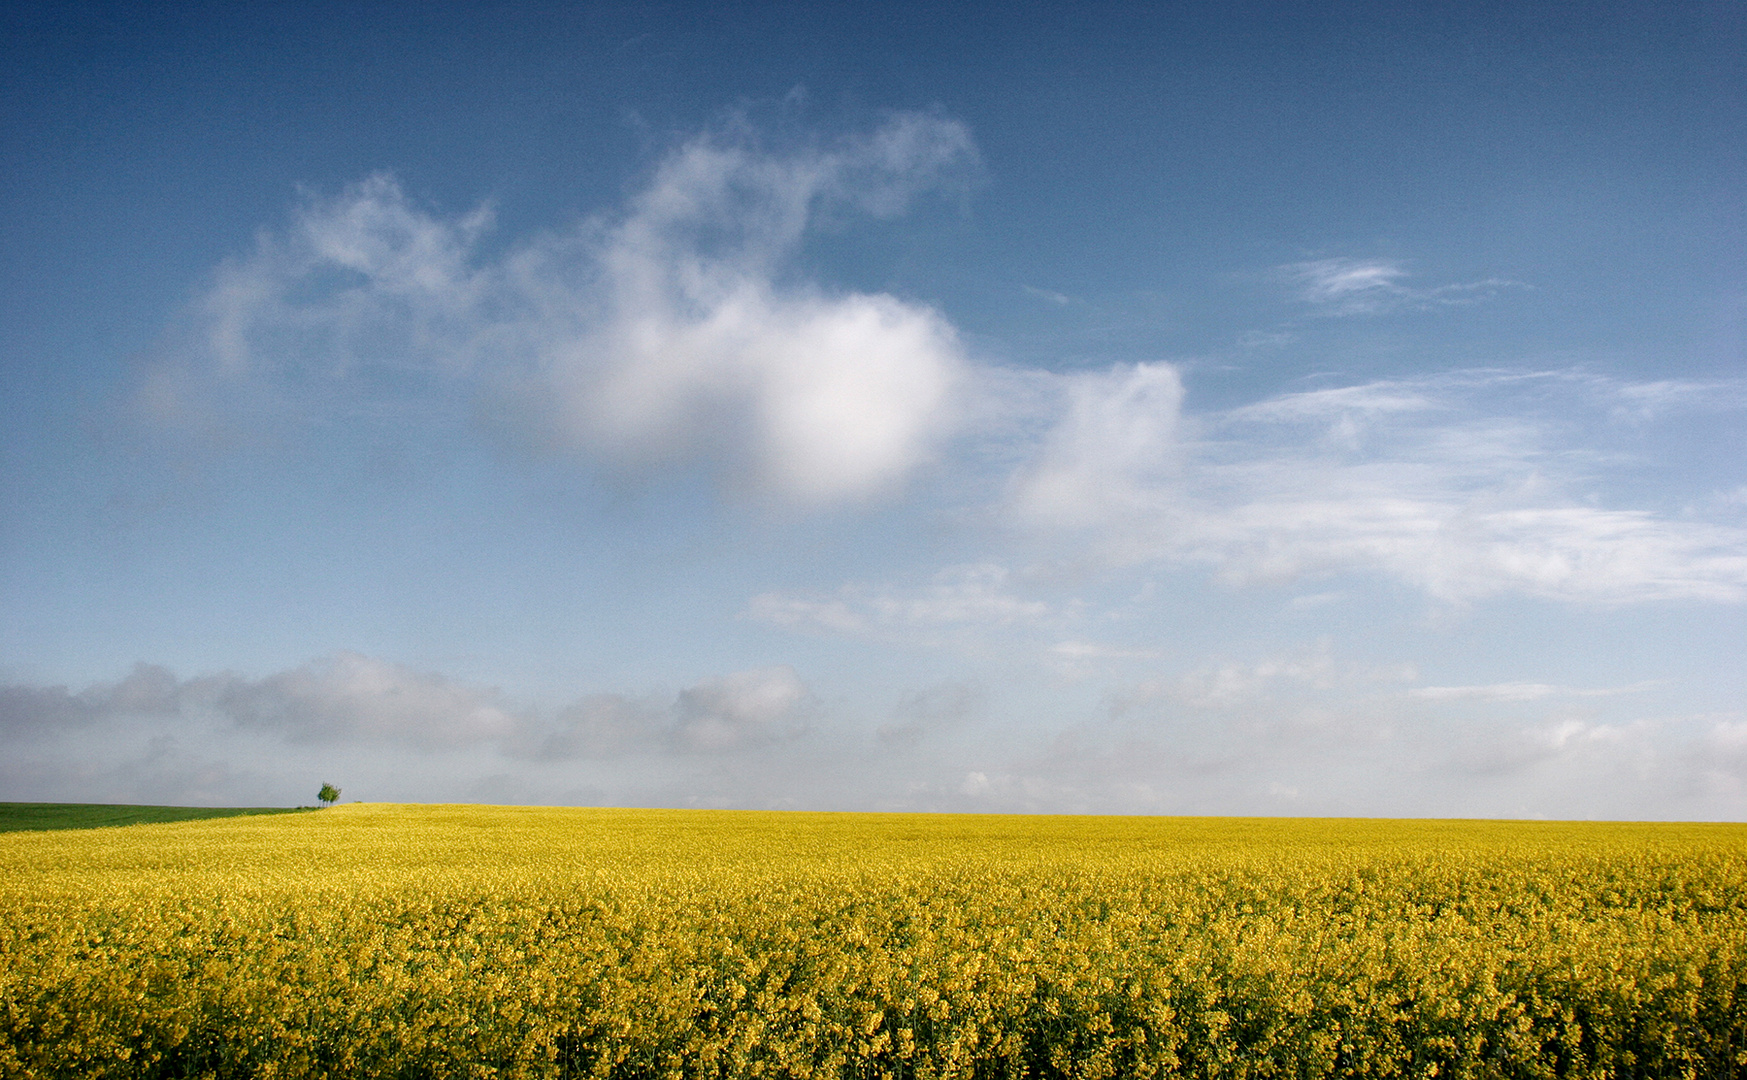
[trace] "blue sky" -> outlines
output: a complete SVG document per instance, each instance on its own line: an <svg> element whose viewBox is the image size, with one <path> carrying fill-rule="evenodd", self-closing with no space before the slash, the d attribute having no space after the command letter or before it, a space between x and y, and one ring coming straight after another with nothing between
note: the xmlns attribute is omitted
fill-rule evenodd
<svg viewBox="0 0 1747 1080"><path fill-rule="evenodd" d="M325 779L357 799L872 809L1741 819L1747 812L1747 213L1747 16L1739 4L1550 6L1272 5L888 7L845 13L838 5L458 7L12 5L0 48L0 276L0 798L234 804L306 803Z"/></svg>

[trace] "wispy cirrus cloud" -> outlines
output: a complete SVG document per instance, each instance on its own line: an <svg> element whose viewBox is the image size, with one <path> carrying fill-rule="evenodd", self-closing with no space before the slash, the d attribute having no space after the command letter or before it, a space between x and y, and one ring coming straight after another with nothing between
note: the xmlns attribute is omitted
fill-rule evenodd
<svg viewBox="0 0 1747 1080"><path fill-rule="evenodd" d="M1154 660L1163 656L1163 650L1155 648L1138 648L1112 645L1081 640L1062 640L1050 646L1049 653L1065 661L1132 660Z"/></svg>
<svg viewBox="0 0 1747 1080"><path fill-rule="evenodd" d="M1521 283L1501 278L1488 278L1470 282L1418 288L1404 283L1413 276L1400 262L1384 259L1335 258L1288 264L1277 268L1274 276L1291 287L1294 297L1330 315L1352 315L1375 314L1403 307L1431 307L1470 304L1492 298L1504 289L1525 287Z"/></svg>
<svg viewBox="0 0 1747 1080"><path fill-rule="evenodd" d="M1645 422L1654 421L1670 414L1727 412L1747 409L1747 380L1659 380L1633 382L1595 377L1591 382L1598 398L1607 402L1614 416Z"/></svg>
<svg viewBox="0 0 1747 1080"><path fill-rule="evenodd" d="M937 573L929 584L916 590L849 584L828 595L765 592L750 599L744 615L751 619L791 628L851 636L924 638L955 627L996 628L1039 625L1055 613L1048 603L1022 597L1014 590L1011 571L996 564L974 564L947 568Z"/></svg>
<svg viewBox="0 0 1747 1080"><path fill-rule="evenodd" d="M1057 306L1067 306L1074 303L1074 299L1066 294L1029 285L1022 285L1021 289L1027 296L1046 301Z"/></svg>
<svg viewBox="0 0 1747 1080"><path fill-rule="evenodd" d="M1531 682L1512 682L1474 685L1417 687L1405 692L1407 697L1428 701L1467 701L1526 702L1565 698L1584 698L1611 697L1623 694L1640 693L1653 687L1655 683L1640 683L1622 687L1578 688Z"/></svg>
<svg viewBox="0 0 1747 1080"><path fill-rule="evenodd" d="M1412 664L1376 665L1338 661L1327 638L1297 652L1251 661L1228 660L1171 676L1149 679L1132 685L1110 696L1110 714L1119 717L1165 704L1199 710L1255 709L1270 703L1311 694L1356 693L1363 697L1415 682L1420 677Z"/></svg>

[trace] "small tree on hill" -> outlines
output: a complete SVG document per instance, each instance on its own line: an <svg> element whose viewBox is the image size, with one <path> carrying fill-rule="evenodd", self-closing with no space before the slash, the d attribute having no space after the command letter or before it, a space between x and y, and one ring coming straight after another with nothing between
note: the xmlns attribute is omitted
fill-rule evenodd
<svg viewBox="0 0 1747 1080"><path fill-rule="evenodd" d="M324 782L318 793L318 798L324 808L330 806L338 800L342 791L329 783Z"/></svg>

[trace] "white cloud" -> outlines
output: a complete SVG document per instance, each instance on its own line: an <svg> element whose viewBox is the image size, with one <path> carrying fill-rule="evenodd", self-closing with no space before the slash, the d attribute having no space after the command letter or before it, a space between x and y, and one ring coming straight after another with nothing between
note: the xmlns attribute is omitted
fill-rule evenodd
<svg viewBox="0 0 1747 1080"><path fill-rule="evenodd" d="M876 742L888 748L913 749L929 736L965 723L980 712L985 704L986 694L980 687L960 681L949 681L903 695L890 721L879 726L875 732Z"/></svg>
<svg viewBox="0 0 1747 1080"><path fill-rule="evenodd" d="M745 616L754 620L786 627L846 635L864 634L869 628L869 616L846 599L829 597L817 598L772 592L756 595L748 603Z"/></svg>
<svg viewBox="0 0 1747 1080"><path fill-rule="evenodd" d="M1285 275L1299 286L1298 297L1308 302L1335 305L1341 310L1354 312L1373 310L1399 295L1403 288L1396 283L1407 276L1406 271L1395 263L1383 260L1329 259L1291 264L1280 269Z"/></svg>
<svg viewBox="0 0 1747 1080"><path fill-rule="evenodd" d="M107 724L112 718L173 715L180 710L180 688L173 674L162 667L138 663L127 677L112 683L94 685L76 693L63 686L42 687L23 685L0 686L0 735L8 744L47 739Z"/></svg>
<svg viewBox="0 0 1747 1080"><path fill-rule="evenodd" d="M1065 306L1073 303L1073 299L1065 294L1028 285L1021 285L1022 291L1027 295L1037 299L1043 300L1058 306Z"/></svg>
<svg viewBox="0 0 1747 1080"><path fill-rule="evenodd" d="M1572 444L1565 426L1591 402L1617 399L1618 386L1596 400L1594 381L1565 373L1465 372L1287 394L1220 413L1186 416L1175 371L1165 365L1140 365L1058 378L1058 418L1029 463L1014 470L1007 506L1014 524L1028 531L1061 534L1110 565L1162 561L1205 565L1230 582L1275 581L1353 571L1385 575L1445 601L1464 602L1504 592L1593 605L1672 600L1736 602L1747 598L1747 529L1594 504L1595 473L1605 454ZM1561 426L1542 418L1548 398L1560 405Z"/></svg>
<svg viewBox="0 0 1747 1080"><path fill-rule="evenodd" d="M1136 508L1174 472L1179 458L1178 429L1185 390L1176 368L1165 364L1139 364L1097 373L1080 373L1064 377L1062 384L1067 401L1066 415L1047 436L1034 462L1018 475L1012 502L1022 515L1070 525L1094 523Z"/></svg>
<svg viewBox="0 0 1747 1080"><path fill-rule="evenodd" d="M1330 642L1325 639L1300 652L1250 662L1226 661L1173 676L1146 680L1116 693L1110 700L1111 713L1119 716L1165 704L1200 710L1227 710L1250 707L1304 695L1334 692L1370 694L1380 688L1414 682L1419 675L1413 665L1362 665L1336 662Z"/></svg>
<svg viewBox="0 0 1747 1080"><path fill-rule="evenodd" d="M1648 423L1672 414L1736 411L1747 407L1747 380L1659 380L1644 382L1631 382L1602 377L1593 377L1589 380L1599 398L1612 403L1612 416Z"/></svg>
<svg viewBox="0 0 1747 1080"><path fill-rule="evenodd" d="M951 623L972 623L1002 625L1037 621L1050 613L1046 603L1019 598L1008 587L1011 574L1006 568L992 564L974 564L941 570L927 589L912 594L880 593L868 597L867 604L882 622L909 625L927 625Z"/></svg>
<svg viewBox="0 0 1747 1080"><path fill-rule="evenodd" d="M342 652L255 680L228 672L180 680L164 668L140 664L128 678L73 693L64 687L0 686L0 732L11 745L47 745L128 730L220 740L234 736L262 737L287 747L378 746L417 750L427 754L493 749L517 760L603 760L622 757L729 753L795 739L805 734L819 704L808 686L787 666L743 671L705 679L670 696L590 695L549 713L511 706L500 692L360 654Z"/></svg>
<svg viewBox="0 0 1747 1080"><path fill-rule="evenodd" d="M1230 410L1225 419L1230 422L1333 424L1343 427L1354 418L1375 419L1393 414L1435 412L1438 406L1425 387L1399 381L1388 380L1352 386L1288 393Z"/></svg>
<svg viewBox="0 0 1747 1080"><path fill-rule="evenodd" d="M1589 718L1552 716L1517 729L1491 730L1486 741L1456 747L1448 753L1448 766L1470 777L1545 783L1565 779L1561 774L1586 773L1597 783L1618 785L1626 789L1650 787L1645 781L1651 777L1673 789L1660 792L1665 807L1697 796L1690 784L1692 777L1684 763L1668 763L1659 759L1687 757L1695 747L1690 734L1666 731L1663 724L1645 720L1619 724L1601 723ZM1685 792L1668 782L1687 772Z"/></svg>
<svg viewBox="0 0 1747 1080"><path fill-rule="evenodd" d="M961 124L914 114L899 116L867 137L782 158L759 153L739 141L708 136L694 140L666 160L622 220L605 229L593 256L600 270L597 315L574 336L547 344L540 359L544 381L560 393L559 422L580 440L608 454L655 460L678 453L735 453L756 482L807 503L871 495L894 483L923 461L951 423L951 399L965 362L953 327L932 309L882 294L831 295L813 288L780 286L776 277L818 213L839 202L893 215L920 189L943 181L975 161L969 134Z"/></svg>
<svg viewBox="0 0 1747 1080"><path fill-rule="evenodd" d="M1076 640L1059 641L1050 647L1051 653L1067 661L1114 659L1158 659L1162 654L1161 650L1127 648Z"/></svg>
<svg viewBox="0 0 1747 1080"><path fill-rule="evenodd" d="M1287 812L1483 816L1738 817L1747 802L1747 724L1739 712L1692 716L1664 710L1663 686L1571 688L1546 680L1473 686L1416 687L1411 666L1346 660L1326 641L1243 661L1219 658L1114 690L1100 706L1061 710L1041 725L1014 724L1006 709L1040 688L941 683L901 696L884 724L846 727L791 668L773 666L704 679L677 693L589 696L554 712L508 709L492 692L440 675L344 653L258 680L226 675L180 680L158 668L78 691L12 686L0 693L0 720L10 753L0 756L0 786L13 798L69 798L230 805L308 802L321 779L333 780L354 799L499 799L603 804L1152 813L1248 813ZM478 715L482 708L513 719L512 729Z"/></svg>
<svg viewBox="0 0 1747 1080"><path fill-rule="evenodd" d="M1642 511L1611 511L1579 506L1495 510L1473 505L1480 500L1435 490L1391 495L1358 489L1316 498L1256 500L1226 518L1197 521L1200 533L1186 553L1192 560L1216 563L1230 580L1276 580L1351 569L1379 571L1444 600L1465 601L1500 593L1517 593L1557 600L1609 604L1664 600L1735 602L1747 597L1747 534L1738 529L1664 520Z"/></svg>
<svg viewBox="0 0 1747 1080"><path fill-rule="evenodd" d="M607 760L640 753L648 753L660 746L672 722L658 701L638 700L615 694L594 694L563 707L546 723L529 724L505 748L515 756L541 760Z"/></svg>
<svg viewBox="0 0 1747 1080"><path fill-rule="evenodd" d="M680 693L675 708L677 722L673 733L676 744L685 751L715 753L753 748L796 738L805 733L808 719L817 707L811 693L792 669L785 666L737 673L703 682Z"/></svg>
<svg viewBox="0 0 1747 1080"><path fill-rule="evenodd" d="M451 220L433 216L415 206L392 175L378 172L332 198L305 191L285 233L261 232L251 255L225 262L195 311L200 328L199 353L183 360L207 360L219 381L233 384L289 378L337 379L366 368L458 372L475 364L491 330L489 310L505 301L501 268L479 263L475 252L494 222L489 205Z"/></svg>
<svg viewBox="0 0 1747 1080"><path fill-rule="evenodd" d="M1395 260L1378 259L1337 258L1288 264L1277 269L1277 277L1293 286L1296 298L1321 308L1326 314L1341 315L1374 314L1405 306L1421 307L1468 304L1491 298L1504 288L1522 288L1519 282L1496 278L1425 288L1413 288L1401 283L1412 275Z"/></svg>
<svg viewBox="0 0 1747 1080"><path fill-rule="evenodd" d="M1506 683L1460 686L1432 686L1415 688L1406 692L1407 697L1433 701L1465 701L1470 700L1512 702L1536 701L1553 698L1611 697L1616 695L1642 692L1655 684L1643 683L1620 687L1598 688L1575 688L1543 683L1512 682Z"/></svg>
<svg viewBox="0 0 1747 1080"><path fill-rule="evenodd" d="M1071 639L1055 641L1044 650L1044 662L1059 676L1070 681L1080 681L1100 677L1109 677L1139 661L1158 661L1166 655L1163 649L1127 647L1092 641Z"/></svg>
<svg viewBox="0 0 1747 1080"><path fill-rule="evenodd" d="M471 688L434 674L417 672L403 666L352 653L343 653L256 681L227 676L196 680L188 687L189 696L243 726L269 730L294 742L321 743L347 739L393 741L429 750L509 737L521 722L504 707L495 691Z"/></svg>
<svg viewBox="0 0 1747 1080"><path fill-rule="evenodd" d="M638 469L703 460L748 489L806 505L861 498L889 490L928 458L954 422L954 398L966 363L953 326L928 306L884 294L838 293L785 281L784 270L813 221L842 207L893 216L923 189L960 183L975 168L975 149L963 124L925 115L901 113L867 135L784 155L759 151L745 124L694 139L671 154L617 218L594 220L578 232L535 238L499 256L483 255L480 241L493 221L488 207L449 219L418 208L391 176L377 174L333 199L308 197L285 235L263 234L253 255L225 264L201 305L197 353L147 374L141 405L160 421L176 421L277 390L332 404L407 378L461 378L488 391L524 425L587 450L609 466Z"/></svg>
<svg viewBox="0 0 1747 1080"><path fill-rule="evenodd" d="M1747 796L1747 735L1738 713L1706 717L1663 713L1653 685L1582 690L1545 683L1504 684L1420 695L1402 685L1417 679L1412 665L1354 663L1319 645L1253 661L1221 661L1127 686L1109 695L1103 714L1067 723L1041 742L986 749L931 790L937 805L957 809L1215 814L1291 813L1353 815L1738 819Z"/></svg>
<svg viewBox="0 0 1747 1080"><path fill-rule="evenodd" d="M987 563L949 567L937 573L926 588L907 590L851 584L843 586L833 595L807 596L773 592L755 596L748 602L745 617L777 625L841 635L895 637L912 640L916 631L926 634L956 626L991 628L1038 625L1051 617L1052 609L1046 602L1024 598L1011 589L1011 573L1006 567Z"/></svg>

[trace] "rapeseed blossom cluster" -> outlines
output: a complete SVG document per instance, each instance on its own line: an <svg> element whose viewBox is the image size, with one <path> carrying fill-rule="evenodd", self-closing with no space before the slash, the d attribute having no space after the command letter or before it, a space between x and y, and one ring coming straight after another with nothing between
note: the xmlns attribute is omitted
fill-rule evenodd
<svg viewBox="0 0 1747 1080"><path fill-rule="evenodd" d="M1747 829L1741 826L794 814L352 805L318 813L0 837L0 1076L11 1077L890 1077L1721 1077L1747 1073Z"/></svg>

